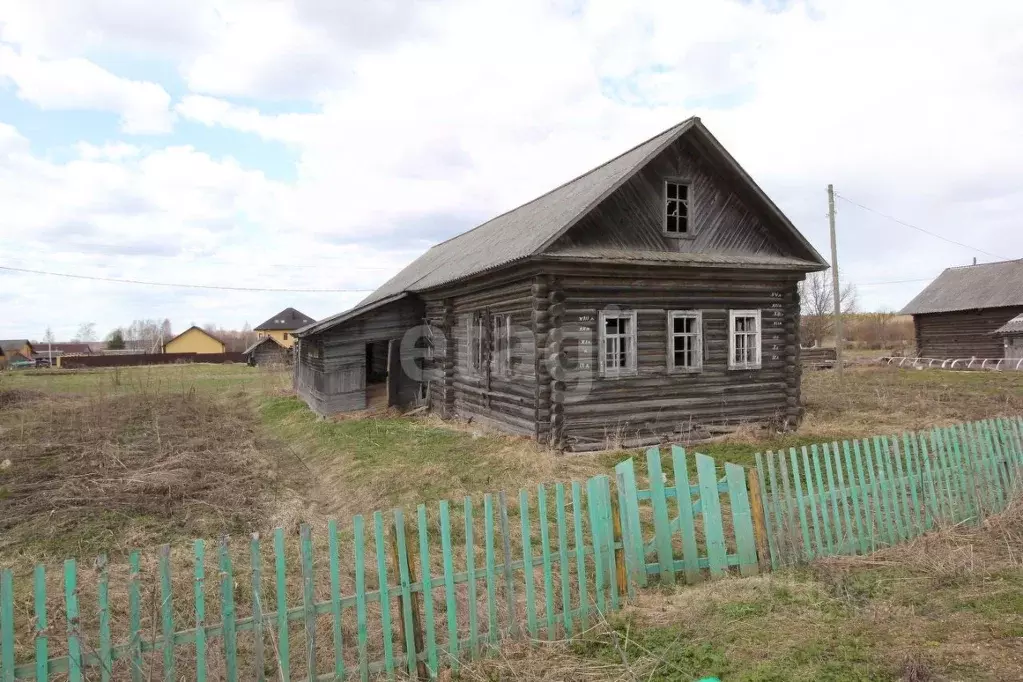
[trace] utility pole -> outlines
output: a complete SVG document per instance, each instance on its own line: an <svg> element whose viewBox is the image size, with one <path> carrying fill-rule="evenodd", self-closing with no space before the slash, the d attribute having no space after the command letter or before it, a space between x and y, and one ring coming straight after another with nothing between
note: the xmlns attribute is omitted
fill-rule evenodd
<svg viewBox="0 0 1023 682"><path fill-rule="evenodd" d="M833 185L829 184L827 188L828 196L831 254L832 261L831 263L834 301L834 321L836 341L836 365L840 383L843 377L843 341L842 320L841 301L835 219L835 206Z"/></svg>

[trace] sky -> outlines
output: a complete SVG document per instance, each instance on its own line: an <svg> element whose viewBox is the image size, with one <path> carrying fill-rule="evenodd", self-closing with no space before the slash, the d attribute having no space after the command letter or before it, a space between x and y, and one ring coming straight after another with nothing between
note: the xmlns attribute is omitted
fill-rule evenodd
<svg viewBox="0 0 1023 682"><path fill-rule="evenodd" d="M81 322L94 322L101 335L136 318L169 318L177 332L194 323L233 328L257 324L290 305L317 319L347 309L427 248L556 186L692 115L697 115L822 254L829 258L826 185L836 186L840 273L858 288L860 310L899 309L945 267L1023 256L1023 2L1000 0L966 3L941 0L377 0L357 3L322 0L0 0L0 338L71 337ZM26 270L111 279L235 288L201 289L66 278ZM236 289L298 289L290 293Z"/></svg>

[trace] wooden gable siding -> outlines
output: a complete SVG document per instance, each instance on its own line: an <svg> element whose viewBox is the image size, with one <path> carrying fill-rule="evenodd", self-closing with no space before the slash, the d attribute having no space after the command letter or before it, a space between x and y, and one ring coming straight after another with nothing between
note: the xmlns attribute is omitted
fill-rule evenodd
<svg viewBox="0 0 1023 682"><path fill-rule="evenodd" d="M594 247L629 250L787 255L785 246L773 235L759 215L750 209L728 182L697 150L689 140L683 138L669 147L598 206L555 244L551 250L567 247ZM679 178L690 182L691 202L690 230L695 227L695 237L687 238L665 236L663 223L664 201L664 182L666 178Z"/></svg>
<svg viewBox="0 0 1023 682"><path fill-rule="evenodd" d="M423 315L423 304L415 298L405 298L366 313L338 326L300 340L299 360L296 364L295 381L297 394L317 413L326 414L366 408L366 344L375 341L400 340L411 327L421 324ZM397 380L397 404L408 404L414 400L420 378L407 376L400 371Z"/></svg>
<svg viewBox="0 0 1023 682"><path fill-rule="evenodd" d="M914 315L918 356L930 358L1002 358L1004 351L1002 338L991 334L1017 315L1023 313L1023 307L1004 307L979 310Z"/></svg>
<svg viewBox="0 0 1023 682"><path fill-rule="evenodd" d="M439 347L430 366L436 373L429 390L431 408L446 417L472 418L482 422L491 422L506 430L519 434L536 435L535 348L532 321L531 281L520 273L517 279L497 281L488 286L484 280L479 287L464 287L460 293L450 289L434 292L426 297L426 317L448 340L447 346ZM466 321L485 311L492 315L510 315L512 334L510 372L501 376L493 368L488 375L485 366L477 373L470 370Z"/></svg>
<svg viewBox="0 0 1023 682"><path fill-rule="evenodd" d="M566 369L564 380L564 442L570 449L581 450L656 442L661 438L713 425L771 421L795 423L800 419L797 274L741 271L691 272L675 269L652 274L621 268L591 269L591 273L557 274L565 299L562 352ZM609 306L637 312L637 376L611 379L599 377L598 313ZM668 373L667 312L671 310L700 310L703 315L704 355L702 371L690 374ZM762 368L755 370L728 370L728 336L729 310L761 309L762 313Z"/></svg>

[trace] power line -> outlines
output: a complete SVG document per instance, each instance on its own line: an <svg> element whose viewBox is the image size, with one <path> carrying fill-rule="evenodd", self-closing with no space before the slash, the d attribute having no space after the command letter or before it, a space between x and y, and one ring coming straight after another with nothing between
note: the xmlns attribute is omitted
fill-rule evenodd
<svg viewBox="0 0 1023 682"><path fill-rule="evenodd" d="M14 267L0 265L0 270L94 281L178 288L233 291L259 292L298 293L368 293L375 290L369 289L311 289L289 288L270 288L223 286L159 282L129 279L120 279L96 276L73 274Z"/></svg>
<svg viewBox="0 0 1023 682"><path fill-rule="evenodd" d="M848 203L907 227L952 244L965 248L993 257L1000 261L1011 260L976 247L960 242L956 241L909 223L892 216L876 210L854 201L843 195L836 193L837 196Z"/></svg>
<svg viewBox="0 0 1023 682"><path fill-rule="evenodd" d="M900 280L854 283L858 286L867 286L888 285L892 284L915 283L919 282L932 281L934 277L924 278Z"/></svg>

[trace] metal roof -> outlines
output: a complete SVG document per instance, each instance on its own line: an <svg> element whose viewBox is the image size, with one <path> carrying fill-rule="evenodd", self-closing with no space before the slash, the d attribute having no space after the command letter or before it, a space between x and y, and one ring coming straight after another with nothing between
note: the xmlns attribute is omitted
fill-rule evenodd
<svg viewBox="0 0 1023 682"><path fill-rule="evenodd" d="M998 335L1023 334L1023 314L1020 314L1010 320L1004 325L991 333Z"/></svg>
<svg viewBox="0 0 1023 682"><path fill-rule="evenodd" d="M406 292L399 293L368 303L361 303L347 310L294 331L293 335L301 338L330 328L357 316L406 297Z"/></svg>
<svg viewBox="0 0 1023 682"><path fill-rule="evenodd" d="M580 176L517 208L496 217L475 228L434 246L386 282L352 309L296 331L296 335L306 335L324 330L367 310L369 305L392 300L399 294L426 290L535 256L548 255L546 251L561 236L665 149L685 134L698 135L706 150L737 177L777 228L788 235L804 251L805 259L791 258L783 266L806 271L827 268L827 263L823 258L711 134L697 117L691 117ZM674 254L645 254L652 260L696 263L699 256L694 253L678 260ZM764 256L748 261L730 255L727 265L763 265ZM711 266L713 256L707 256L701 262ZM581 258L598 258L594 255L572 254ZM635 256L621 256L635 261Z"/></svg>
<svg viewBox="0 0 1023 682"><path fill-rule="evenodd" d="M315 322L313 318L304 314L292 307L288 307L278 313L253 329L260 331L275 330L282 331L289 331L294 330Z"/></svg>
<svg viewBox="0 0 1023 682"><path fill-rule="evenodd" d="M977 265L948 268L901 310L900 314L911 315L1017 306L1023 306L1023 259Z"/></svg>

